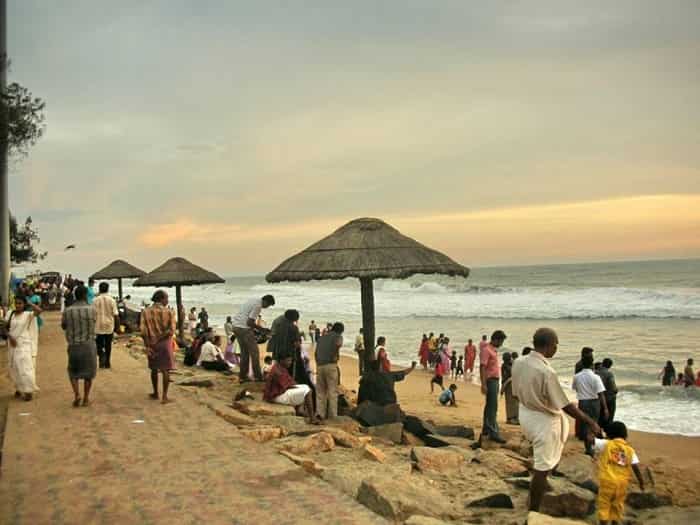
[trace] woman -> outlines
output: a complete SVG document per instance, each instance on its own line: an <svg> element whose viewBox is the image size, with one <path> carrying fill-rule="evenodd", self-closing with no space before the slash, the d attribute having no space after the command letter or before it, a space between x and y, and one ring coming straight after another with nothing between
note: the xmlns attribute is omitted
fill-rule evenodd
<svg viewBox="0 0 700 525"><path fill-rule="evenodd" d="M382 372L389 373L391 370L391 364L385 347L386 343L386 339L383 335L377 338L377 346L375 350L376 359L379 363L379 370Z"/></svg>
<svg viewBox="0 0 700 525"><path fill-rule="evenodd" d="M16 296L14 301L15 307L10 313L7 320L8 342L9 375L15 386L15 397L21 397L26 401L30 401L33 397L33 392L40 390L36 384L35 351L35 341L38 330L36 318L42 311L40 307L31 303L23 296Z"/></svg>
<svg viewBox="0 0 700 525"><path fill-rule="evenodd" d="M196 308L194 307L190 309L190 311L188 315L188 321L190 334L191 334L193 338L196 334L197 321L197 317Z"/></svg>
<svg viewBox="0 0 700 525"><path fill-rule="evenodd" d="M429 346L429 341L427 335L423 334L420 346L418 355L419 357L420 363L424 369L427 369L429 360L430 353Z"/></svg>
<svg viewBox="0 0 700 525"><path fill-rule="evenodd" d="M672 361L667 361L665 367L661 371L658 377L662 380L662 386L671 386L675 383L676 373Z"/></svg>

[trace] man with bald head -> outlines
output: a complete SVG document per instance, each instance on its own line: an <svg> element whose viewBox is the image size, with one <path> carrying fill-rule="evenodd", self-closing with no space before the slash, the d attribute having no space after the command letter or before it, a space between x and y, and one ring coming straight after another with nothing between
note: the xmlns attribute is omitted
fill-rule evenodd
<svg viewBox="0 0 700 525"><path fill-rule="evenodd" d="M569 401L560 384L556 373L547 360L556 354L559 341L555 331L548 328L539 328L533 336L534 350L530 354L515 361L512 372L513 395L519 399L519 418L525 437L532 443L534 452L534 472L530 486L530 510L538 511L547 485L547 476L558 464L569 433L569 423L564 413L588 425L592 432L596 434L600 432L597 422L579 410L575 404Z"/></svg>

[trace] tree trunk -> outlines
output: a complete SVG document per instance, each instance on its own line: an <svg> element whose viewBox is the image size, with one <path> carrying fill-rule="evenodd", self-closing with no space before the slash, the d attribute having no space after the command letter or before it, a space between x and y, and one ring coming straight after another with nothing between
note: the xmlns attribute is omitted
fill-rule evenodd
<svg viewBox="0 0 700 525"><path fill-rule="evenodd" d="M183 326L182 309L183 309L182 305L181 286L176 284L176 292L177 314L177 324L178 340L178 344L184 341Z"/></svg>
<svg viewBox="0 0 700 525"><path fill-rule="evenodd" d="M365 348L364 356L365 366L369 361L369 357L373 352L375 340L375 323L374 304L373 281L369 278L360 278L361 288L362 323L364 344Z"/></svg>
<svg viewBox="0 0 700 525"><path fill-rule="evenodd" d="M120 302L123 300L122 278L118 278L118 295Z"/></svg>

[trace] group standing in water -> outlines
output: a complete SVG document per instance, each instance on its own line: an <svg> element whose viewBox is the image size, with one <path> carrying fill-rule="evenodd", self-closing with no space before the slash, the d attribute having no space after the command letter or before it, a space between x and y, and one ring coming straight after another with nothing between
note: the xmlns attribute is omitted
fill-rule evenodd
<svg viewBox="0 0 700 525"><path fill-rule="evenodd" d="M700 371L698 371L696 376L693 368L694 364L694 360L692 358L688 358L683 372L676 375L676 371L672 361L669 360L659 374L658 378L662 380L662 386L682 386L686 387L695 386L700 386Z"/></svg>

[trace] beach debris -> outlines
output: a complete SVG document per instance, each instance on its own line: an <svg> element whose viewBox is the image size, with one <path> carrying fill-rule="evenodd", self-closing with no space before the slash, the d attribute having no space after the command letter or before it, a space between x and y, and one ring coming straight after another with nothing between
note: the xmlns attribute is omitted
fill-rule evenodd
<svg viewBox="0 0 700 525"><path fill-rule="evenodd" d="M386 463L386 455L378 448L372 445L366 444L363 450L364 456L368 459L381 463Z"/></svg>
<svg viewBox="0 0 700 525"><path fill-rule="evenodd" d="M250 416L274 416L295 415L296 413L295 408L290 406L251 400L244 400L242 401L234 401L232 406L236 409Z"/></svg>
<svg viewBox="0 0 700 525"><path fill-rule="evenodd" d="M461 466L465 464L465 457L460 451L456 451L452 447L444 448L433 448L427 447L413 447L410 453L410 457L417 469L423 472L428 472L445 473L459 471Z"/></svg>
<svg viewBox="0 0 700 525"><path fill-rule="evenodd" d="M481 507L496 508L513 509L514 507L513 501L509 495L504 493L497 493L466 503L464 507Z"/></svg>
<svg viewBox="0 0 700 525"><path fill-rule="evenodd" d="M626 504L635 509L649 509L664 506L672 505L672 498L667 495L659 495L652 491L642 492L635 492L637 491L627 493Z"/></svg>
<svg viewBox="0 0 700 525"><path fill-rule="evenodd" d="M254 428L246 428L240 430L241 435L259 443L262 443L277 439L284 437L284 429L276 426L262 426Z"/></svg>
<svg viewBox="0 0 700 525"><path fill-rule="evenodd" d="M593 512L595 504L596 495L591 491L584 489L565 479L561 478L550 478L549 481L552 490L544 494L540 510L541 512L555 517L584 518Z"/></svg>
<svg viewBox="0 0 700 525"><path fill-rule="evenodd" d="M278 452L285 457L289 459L294 463L300 466L306 471L316 476L320 477L323 473L325 469L320 465L310 458L299 456L285 450L282 450Z"/></svg>
<svg viewBox="0 0 700 525"><path fill-rule="evenodd" d="M576 521L564 518L559 518L536 512L530 511L527 517L527 525L581 525L582 521Z"/></svg>

